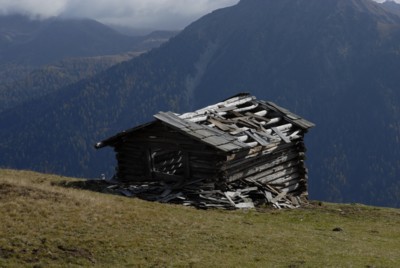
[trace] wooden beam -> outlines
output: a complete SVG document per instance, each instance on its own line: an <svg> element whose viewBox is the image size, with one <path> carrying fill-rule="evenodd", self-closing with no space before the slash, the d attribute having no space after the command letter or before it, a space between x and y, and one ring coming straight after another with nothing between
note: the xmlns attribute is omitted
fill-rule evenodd
<svg viewBox="0 0 400 268"><path fill-rule="evenodd" d="M275 127L271 129L284 141L284 142L289 143L291 142L289 138L282 133L277 127Z"/></svg>

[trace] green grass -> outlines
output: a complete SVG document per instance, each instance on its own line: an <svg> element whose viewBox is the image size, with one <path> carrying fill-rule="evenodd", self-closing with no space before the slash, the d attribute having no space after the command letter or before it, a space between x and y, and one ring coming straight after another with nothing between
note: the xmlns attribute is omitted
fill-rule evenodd
<svg viewBox="0 0 400 268"><path fill-rule="evenodd" d="M152 203L136 199L59 186L75 179L23 171L0 170L0 267L77 267L82 266L111 267L381 267L400 267L400 210L359 205L318 203L302 209L280 211L268 209L247 211L201 210L175 205ZM338 232L332 230L338 227L343 230Z"/></svg>

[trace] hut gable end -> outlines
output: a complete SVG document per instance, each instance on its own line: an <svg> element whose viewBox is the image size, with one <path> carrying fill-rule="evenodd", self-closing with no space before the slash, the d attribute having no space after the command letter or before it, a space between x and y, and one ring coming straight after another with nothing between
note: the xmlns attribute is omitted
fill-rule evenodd
<svg viewBox="0 0 400 268"><path fill-rule="evenodd" d="M271 102L260 101L248 94L239 94L226 100L189 113L177 114L170 112L161 112L155 115L155 121L127 130L96 144L96 149L108 146L114 147L118 164L115 177L120 181L138 186L151 183L155 188L147 189L149 194L143 194L153 200L178 202L199 207L249 207L263 203L270 203L276 207L297 206L307 199L307 170L304 163L305 155L304 135L314 124ZM142 196L143 192L137 193Z"/></svg>

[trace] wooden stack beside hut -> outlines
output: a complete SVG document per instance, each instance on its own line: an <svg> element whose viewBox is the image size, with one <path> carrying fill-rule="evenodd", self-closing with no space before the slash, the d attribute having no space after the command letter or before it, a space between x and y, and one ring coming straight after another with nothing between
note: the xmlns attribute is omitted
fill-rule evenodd
<svg viewBox="0 0 400 268"><path fill-rule="evenodd" d="M285 207L296 207L307 200L307 170L304 163L305 155L304 134L314 125L308 121L271 102L261 101L248 94L239 94L224 101L193 112L180 115L170 112L161 112L155 115L155 121L127 130L96 144L95 148L114 147L118 164L115 177L121 184L121 190L124 194L162 202L172 202L201 207L249 208L261 204L268 203L278 208Z"/></svg>

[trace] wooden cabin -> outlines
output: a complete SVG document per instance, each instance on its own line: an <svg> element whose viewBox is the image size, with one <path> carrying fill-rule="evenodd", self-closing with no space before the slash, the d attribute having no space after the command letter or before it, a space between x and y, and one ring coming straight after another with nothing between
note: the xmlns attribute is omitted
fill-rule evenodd
<svg viewBox="0 0 400 268"><path fill-rule="evenodd" d="M304 163L306 150L303 140L305 134L314 124L271 102L261 101L248 94L239 94L221 102L190 113L180 114L169 112L161 112L155 115L155 120L125 131L96 144L95 148L114 147L118 164L116 171L115 178L126 186L124 190L136 196L150 200L165 202L174 202L206 208L211 207L239 208L268 203L278 208L285 207L295 207L307 200L307 170Z"/></svg>

